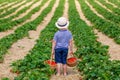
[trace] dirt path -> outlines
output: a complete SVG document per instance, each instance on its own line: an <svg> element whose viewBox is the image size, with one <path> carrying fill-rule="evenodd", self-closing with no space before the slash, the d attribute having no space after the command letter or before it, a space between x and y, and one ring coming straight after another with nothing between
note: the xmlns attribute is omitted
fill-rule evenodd
<svg viewBox="0 0 120 80"><path fill-rule="evenodd" d="M107 1L105 2L112 5L113 7L118 8L120 7L118 7L114 4L108 1L109 0L104 0Z"/></svg>
<svg viewBox="0 0 120 80"><path fill-rule="evenodd" d="M7 18L14 15L21 10L26 7L32 4L34 1L30 1L32 2L28 2L24 5L23 5L16 10L16 11L11 14L4 17L5 18Z"/></svg>
<svg viewBox="0 0 120 80"><path fill-rule="evenodd" d="M85 2L89 7L91 11L92 9L93 13L94 13L101 18L107 21L111 22L111 20L106 19L103 15L99 14L90 3L86 0L85 1ZM113 21L112 23L114 23Z"/></svg>
<svg viewBox="0 0 120 80"><path fill-rule="evenodd" d="M36 19L44 8L45 6L43 8L31 16L31 18L27 20L20 24L17 24L19 25L12 27L14 28L3 32L0 32L0 39L10 34L14 33L15 30L25 24ZM31 8L27 11L30 11L34 8L41 4L42 0L38 1L40 2L35 3L32 7L33 8ZM22 14L23 16L26 15L27 12ZM35 17L34 18L34 16L35 16Z"/></svg>
<svg viewBox="0 0 120 80"><path fill-rule="evenodd" d="M17 20L25 16L33 9L41 4L42 0L40 0L40 1L31 6L30 9L28 9L25 13L21 14L17 17L13 19L12 20L12 21Z"/></svg>
<svg viewBox="0 0 120 80"><path fill-rule="evenodd" d="M110 12L113 13L113 12L104 5L99 2L100 1L95 0L95 1L97 4L105 9ZM117 15L116 13L115 15Z"/></svg>
<svg viewBox="0 0 120 80"><path fill-rule="evenodd" d="M4 77L8 77L12 80L13 80L13 79L16 75L17 74L10 73L10 68L11 70L10 65L13 61L15 61L21 59L23 59L26 54L28 54L29 50L31 50L34 46L36 43L36 41L39 37L40 33L46 26L50 21L52 17L54 14L54 12L58 4L59 0L56 0L56 2L52 10L44 19L41 24L37 27L36 31L29 31L29 34L30 38L25 37L25 38L22 39L17 41L17 42L13 44L11 48L8 50L9 54L6 54L4 59L4 63L0 64L0 78ZM44 6L44 8L47 7L51 0L49 0Z"/></svg>
<svg viewBox="0 0 120 80"><path fill-rule="evenodd" d="M68 75L66 76L60 75L59 77L54 74L52 75L50 80L80 80L81 76L80 77L79 73L75 68L71 67L67 67L68 73ZM69 8L68 0L66 0L64 9L64 13L63 16L67 18L68 18L68 6ZM76 48L74 44L73 45L73 52L77 51L76 50ZM70 57L70 55L67 56Z"/></svg>
<svg viewBox="0 0 120 80"><path fill-rule="evenodd" d="M16 4L11 7L6 11L5 11L0 14L5 14L5 13L13 8L14 8L26 2L25 0L21 2ZM2 19L5 17L1 18Z"/></svg>
<svg viewBox="0 0 120 80"><path fill-rule="evenodd" d="M0 8L1 8L7 4L9 3L7 2L3 2L1 3L0 4Z"/></svg>
<svg viewBox="0 0 120 80"><path fill-rule="evenodd" d="M119 15L115 13L115 12L107 8L106 5L103 5L102 2L100 2L96 0L94 1L96 2L100 5L107 10L110 10L109 12L112 11L110 12L117 16L119 16ZM105 0L105 3L112 5L114 8L120 8L118 7L114 4L111 3L107 0Z"/></svg>
<svg viewBox="0 0 120 80"><path fill-rule="evenodd" d="M116 44L113 39L112 39L108 37L102 33L96 30L95 29L95 33L98 35L98 39L96 39L104 45L108 45L109 47L109 52L107 53L109 53L111 58L109 59L114 60L120 60L120 45Z"/></svg>
<svg viewBox="0 0 120 80"><path fill-rule="evenodd" d="M98 32L98 30L94 29L94 31L96 34L97 37L98 35L97 41L101 42L103 45L108 45L109 47L109 52L107 53L109 53L111 58L109 59L114 60L120 60L120 45L116 44L113 40L113 39L110 38L105 35L101 32ZM86 22L87 25L92 26L92 23L88 20L87 19L84 15L81 9L79 2L75 0L76 2L76 6L78 7L76 7L82 20Z"/></svg>
<svg viewBox="0 0 120 80"><path fill-rule="evenodd" d="M80 76L78 71L76 69L69 67L67 67L68 75L66 76L60 75L62 76L57 76L53 75L50 80L81 80L81 76Z"/></svg>
<svg viewBox="0 0 120 80"><path fill-rule="evenodd" d="M90 8L93 12L94 13L98 16L102 18L103 19L105 19L102 15L97 12L90 3L86 0L85 1L85 2Z"/></svg>
<svg viewBox="0 0 120 80"><path fill-rule="evenodd" d="M13 2L12 2L4 6L1 6L0 9L2 9L14 4L15 3L17 2L15 1Z"/></svg>

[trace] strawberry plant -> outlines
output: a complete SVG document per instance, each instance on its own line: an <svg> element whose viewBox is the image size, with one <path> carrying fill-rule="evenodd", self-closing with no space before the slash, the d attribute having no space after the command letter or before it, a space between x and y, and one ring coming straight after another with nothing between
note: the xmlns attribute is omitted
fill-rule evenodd
<svg viewBox="0 0 120 80"><path fill-rule="evenodd" d="M120 16L116 15L115 14L110 12L96 3L95 0L90 0L92 1L88 0L89 3L94 7L96 11L102 15L104 15L102 16L108 20L111 20L109 21L119 25L120 23L119 24ZM104 4L103 0L102 1Z"/></svg>
<svg viewBox="0 0 120 80"><path fill-rule="evenodd" d="M0 80L11 80L8 78L3 78Z"/></svg>
<svg viewBox="0 0 120 80"><path fill-rule="evenodd" d="M120 9L115 7L114 7L110 4L109 4L104 0L98 0L98 1L109 9L115 14L120 15L120 11L119 13Z"/></svg>
<svg viewBox="0 0 120 80"><path fill-rule="evenodd" d="M31 79L30 75L31 76L33 75L33 78L36 79L42 79L46 80L50 79L50 75L51 76L53 72L48 65L44 64L44 61L48 60L50 57L51 48L51 44L50 40L52 40L54 34L57 30L56 26L55 28L55 23L58 18L62 16L65 2L65 0L60 0L58 7L57 7L55 12L54 15L49 23L43 31L42 31L40 36L38 40L37 41L36 45L34 47L30 52L30 54L29 54L22 60L20 60L16 62L14 62L12 66L14 67L12 68L17 67L20 72L21 72L19 76L14 79L19 80L23 79L27 77L27 79ZM35 75L32 74L32 72L29 76L28 73L29 73L33 70L36 69L34 70L39 69L44 71L36 71L39 73ZM49 6L52 7L54 3L53 3ZM55 0L51 0L54 1L55 3ZM45 11L47 11L46 9ZM41 77L40 75L41 73ZM37 76L39 77L36 77Z"/></svg>
<svg viewBox="0 0 120 80"><path fill-rule="evenodd" d="M120 44L120 38L119 40L120 36L120 27L115 24L114 24L99 17L94 13L93 14L93 10L92 12L89 7L85 2L86 1L79 1L81 5L82 4L81 6L84 14L88 20L90 20L94 25L92 26L105 34L110 37L114 39L116 43Z"/></svg>
<svg viewBox="0 0 120 80"><path fill-rule="evenodd" d="M0 6L1 7L2 7L8 4L8 2L4 2L0 2L1 3Z"/></svg>
<svg viewBox="0 0 120 80"><path fill-rule="evenodd" d="M25 16L17 20L6 22L8 23L4 23L0 25L0 32L10 29L19 24L27 20L28 19L30 19L32 15L36 12L38 12L43 5L48 1L44 0L43 0L40 5L35 8L31 11Z"/></svg>
<svg viewBox="0 0 120 80"><path fill-rule="evenodd" d="M110 2L114 4L119 7L120 7L120 5L119 0L114 1L116 0L107 0Z"/></svg>
<svg viewBox="0 0 120 80"><path fill-rule="evenodd" d="M24 5L27 1L18 6L7 11L6 12L6 13L1 14L0 17L4 17L16 11L20 6Z"/></svg>
<svg viewBox="0 0 120 80"><path fill-rule="evenodd" d="M30 5L27 7L26 7L19 11L14 15L7 18L4 18L0 19L0 23L2 24L6 22L7 21L13 20L12 19L17 17L21 14L27 11L31 6L37 2L39 1L37 0L35 1ZM31 1L27 1L26 3L22 3L25 4L29 2ZM19 7L20 7L20 6L19 5Z"/></svg>
<svg viewBox="0 0 120 80"><path fill-rule="evenodd" d="M85 2L85 0L78 0L86 17L92 22L94 26L92 27L88 26L84 21L80 19L80 16L77 11L75 5L75 0L69 0L69 9L68 14L70 23L69 28L73 35L73 37L77 50L75 53L75 56L80 59L81 59L78 63L77 68L80 73L83 77L83 80L119 80L120 78L120 61L114 61L109 60L108 49L109 47L104 45L97 41L97 37L94 33L93 28L94 27L98 29L107 35L115 39L117 43L120 43L120 30L119 26L115 23L102 19L92 12ZM17 74L17 77L14 78L14 80L49 80L54 71L54 70L51 69L50 65L45 64L45 61L48 60L48 64L51 64L49 60L50 59L51 49L52 46L51 41L53 39L54 33L58 30L55 26L55 22L56 22L58 18L62 16L64 8L65 0L59 0L59 4L55 11L54 15L49 23L46 27L41 33L39 38L36 42L35 46L29 52L23 59L13 62L11 66L13 68L9 71ZM4 56L4 55L14 42L17 42L18 40L28 36L28 31L33 30L35 30L37 26L41 23L46 15L51 11L54 4L55 4L56 0L51 0L51 1L48 7L44 9L40 15L33 21L31 21L23 25L16 29L14 33L7 36L1 39L0 40L0 62L3 62ZM0 24L1 28L0 26L1 31L7 30L18 24L23 22L31 17L31 15L40 10L41 8L48 0L42 0L42 3L37 7L32 10L28 15L23 18L14 21L10 21L10 19L12 19L27 10L33 4L39 1L35 0L31 5L25 8L19 12L15 15L10 17L7 19L2 19L1 18L0 23L4 22L5 20L9 22L7 23ZM94 0L92 0L90 3L97 7L96 9L98 10L103 9L94 3ZM71 58L73 59L68 60L69 62L73 62L77 59ZM7 78L3 78L3 80L10 80ZM53 65L57 64L53 62L52 65ZM5 0L2 0L2 4ZM109 16L105 14L104 12L104 15ZM108 6L109 8L112 6ZM15 2L20 1L18 0ZM8 1L9 2L12 0ZM104 11L106 10L101 10Z"/></svg>
<svg viewBox="0 0 120 80"><path fill-rule="evenodd" d="M93 32L93 28L90 28L92 27L86 25L86 23L81 20L79 15L75 7L75 2L73 0L69 0L69 5L70 3L69 10L69 19L71 23L70 26L70 30L71 30L73 34L73 38L74 38L77 49L76 53L75 53L78 58L81 58L82 56L82 60L79 63L77 67L80 72L82 75L84 80L116 80L120 78L120 75L118 75L119 71L120 70L118 66L119 66L119 62L117 63L113 63L113 62L109 60L109 55L107 54L108 50L108 47L103 45L99 42L97 42L96 38L97 38ZM84 0L79 0L79 1L86 10L85 5L84 3L83 5ZM116 65L116 67L114 71L110 71L112 70L113 70L113 69L112 65ZM111 77L113 74L113 72L115 76L113 77ZM73 27L74 25L74 29Z"/></svg>
<svg viewBox="0 0 120 80"><path fill-rule="evenodd" d="M11 7L21 2L23 0L17 0L19 1L14 1L13 3L8 6L4 8L0 9L0 12L6 11Z"/></svg>
<svg viewBox="0 0 120 80"><path fill-rule="evenodd" d="M5 37L1 39L0 40L0 55L4 55L11 46L12 44L18 40L24 38L22 37L28 36L28 31L33 30L37 29L36 28L43 19L45 15L46 17L46 14L51 10L46 10L48 11L44 11L44 13L43 13L37 17L34 21L29 22L22 26L16 29L13 34L8 35ZM48 0L44 0L43 3L44 3ZM41 7L37 8L38 9ZM7 45L4 45L5 44Z"/></svg>
<svg viewBox="0 0 120 80"><path fill-rule="evenodd" d="M1 64L4 60L3 55L0 55L0 62Z"/></svg>

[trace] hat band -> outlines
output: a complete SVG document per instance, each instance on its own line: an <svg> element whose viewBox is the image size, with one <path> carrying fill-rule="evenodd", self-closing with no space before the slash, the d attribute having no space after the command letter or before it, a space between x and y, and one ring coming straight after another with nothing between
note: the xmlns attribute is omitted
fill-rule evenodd
<svg viewBox="0 0 120 80"><path fill-rule="evenodd" d="M58 24L58 26L63 27L67 25L67 23L63 25Z"/></svg>

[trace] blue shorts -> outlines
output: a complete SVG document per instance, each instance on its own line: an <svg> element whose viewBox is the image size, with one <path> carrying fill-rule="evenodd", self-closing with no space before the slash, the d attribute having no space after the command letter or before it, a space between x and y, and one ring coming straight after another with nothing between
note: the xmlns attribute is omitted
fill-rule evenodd
<svg viewBox="0 0 120 80"><path fill-rule="evenodd" d="M66 61L68 53L68 49L66 48L58 48L56 49L55 50L55 62L58 63L66 64Z"/></svg>

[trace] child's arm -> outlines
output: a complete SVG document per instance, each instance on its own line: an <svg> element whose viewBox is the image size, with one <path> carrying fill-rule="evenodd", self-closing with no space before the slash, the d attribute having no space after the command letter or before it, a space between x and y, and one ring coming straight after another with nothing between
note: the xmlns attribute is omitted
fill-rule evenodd
<svg viewBox="0 0 120 80"><path fill-rule="evenodd" d="M71 39L69 43L70 45L70 54L73 54L73 39Z"/></svg>
<svg viewBox="0 0 120 80"><path fill-rule="evenodd" d="M56 43L56 41L54 40L52 40L52 53L51 51L52 55L53 56L55 52L54 51Z"/></svg>

